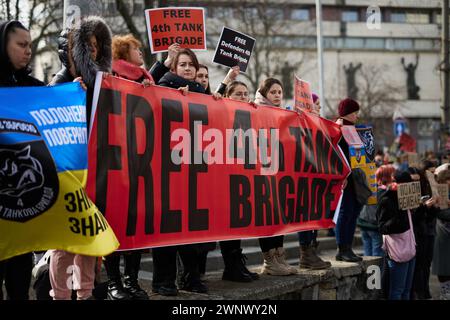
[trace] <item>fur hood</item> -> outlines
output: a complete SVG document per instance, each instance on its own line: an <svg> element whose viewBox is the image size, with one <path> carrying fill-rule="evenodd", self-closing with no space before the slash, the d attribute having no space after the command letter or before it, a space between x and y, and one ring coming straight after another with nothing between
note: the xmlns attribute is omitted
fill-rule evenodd
<svg viewBox="0 0 450 320"><path fill-rule="evenodd" d="M81 76L88 87L93 88L95 83L96 74L98 71L111 72L112 60L112 36L110 28L102 18L95 16L89 16L82 20L78 28L76 28L69 30L68 35L63 33L61 37L65 37L69 36L69 45L61 46L62 39L60 39L60 59L67 68L67 59L64 59L64 53L67 58L67 51L70 47L76 70L77 76ZM91 51L89 45L89 41L92 35L96 36L99 49L97 61L93 61L90 57Z"/></svg>
<svg viewBox="0 0 450 320"><path fill-rule="evenodd" d="M266 105L270 106L277 107L261 94L259 90L258 89L255 95L255 104L260 105Z"/></svg>

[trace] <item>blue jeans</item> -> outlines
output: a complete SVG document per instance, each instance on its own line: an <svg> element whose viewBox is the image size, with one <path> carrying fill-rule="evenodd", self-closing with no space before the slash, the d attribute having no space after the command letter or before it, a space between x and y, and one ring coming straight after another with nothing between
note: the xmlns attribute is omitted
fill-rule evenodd
<svg viewBox="0 0 450 320"><path fill-rule="evenodd" d="M298 232L298 237L300 246L301 245L309 245L314 241L317 239L317 234L318 234L317 230L312 230L314 231L308 231Z"/></svg>
<svg viewBox="0 0 450 320"><path fill-rule="evenodd" d="M364 253L365 256L378 256L382 257L384 256L384 252L382 248L382 236L378 231L361 228L362 240L363 241Z"/></svg>
<svg viewBox="0 0 450 320"><path fill-rule="evenodd" d="M362 207L357 201L353 190L344 190L343 196L338 219L335 230L336 234L336 241L338 245L351 245L353 242L357 219L362 208Z"/></svg>
<svg viewBox="0 0 450 320"><path fill-rule="evenodd" d="M407 262L403 263L399 263L392 260L388 258L387 260L389 271L389 286L390 284L389 293L389 300L410 300L410 294L413 280L415 265L415 258L414 258Z"/></svg>

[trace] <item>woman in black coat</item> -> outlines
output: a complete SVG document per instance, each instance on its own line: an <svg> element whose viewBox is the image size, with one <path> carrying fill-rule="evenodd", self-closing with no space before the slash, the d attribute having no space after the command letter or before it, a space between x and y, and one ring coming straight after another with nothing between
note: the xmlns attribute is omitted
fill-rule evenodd
<svg viewBox="0 0 450 320"><path fill-rule="evenodd" d="M31 39L30 32L18 21L8 21L0 24L0 87L44 86L44 83L30 76L31 70L29 67L32 53L31 48ZM0 262L0 300L3 300L2 289L3 280L5 283L8 300L29 300L28 292L31 280L31 273L33 265L32 253L27 253Z"/></svg>
<svg viewBox="0 0 450 320"><path fill-rule="evenodd" d="M153 248L152 253L154 266L152 288L153 292L168 296L177 295L177 289L175 283L177 270L176 259L176 253L178 252L183 262L185 273L183 279L182 289L189 291L203 293L207 292L207 288L200 280L199 265L197 259L199 248L198 244L183 245ZM206 94L205 90L200 83L195 82L197 72L199 68L199 64L196 56L190 49L180 49L173 59L170 70L158 81L158 85L178 89L186 95L188 91Z"/></svg>

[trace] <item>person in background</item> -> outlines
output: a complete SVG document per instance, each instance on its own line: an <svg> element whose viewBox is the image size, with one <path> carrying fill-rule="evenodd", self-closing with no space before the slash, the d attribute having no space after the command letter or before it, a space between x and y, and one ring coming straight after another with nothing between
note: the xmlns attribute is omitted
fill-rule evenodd
<svg viewBox="0 0 450 320"><path fill-rule="evenodd" d="M31 43L32 43L30 32L21 22L14 20L0 23L0 87L16 87L39 86L44 86L45 84L30 75L31 71L29 67L32 55ZM0 300L3 300L3 281L5 282L6 292L8 300L29 300L29 290L33 265L33 255L31 252L25 254L19 255L6 260L0 261Z"/></svg>
<svg viewBox="0 0 450 320"><path fill-rule="evenodd" d="M437 276L440 286L440 300L450 300L450 226L450 208L445 209L440 209L437 214L436 231L436 236L434 244L434 253L432 263L432 273ZM447 184L450 191L450 170L444 170L438 173L436 181L441 184ZM448 203L448 207L450 207L450 193L447 199Z"/></svg>
<svg viewBox="0 0 450 320"><path fill-rule="evenodd" d="M395 183L392 183L382 195L377 208L377 214L380 232L383 234L383 241L387 256L387 264L389 271L389 300L409 300L414 271L415 261L415 242L411 214L411 210L400 210L398 203L397 188L399 184L413 182L410 174L406 171L401 171L397 170L394 174Z"/></svg>
<svg viewBox="0 0 450 320"><path fill-rule="evenodd" d="M338 247L338 252L336 256L336 261L357 262L363 260L353 252L352 247L354 235L356 227L356 222L363 205L357 201L356 190L352 175L351 173L347 179L348 182L344 190L338 219L335 230L336 234L336 240ZM358 119L358 113L360 109L359 103L350 98L343 99L345 100L340 101L338 109L339 117L336 122L340 125L345 125L354 126ZM339 145L349 164L350 162L349 147L343 136L339 143Z"/></svg>
<svg viewBox="0 0 450 320"><path fill-rule="evenodd" d="M281 236L269 237L259 239L260 246L263 256L264 262L260 273L271 275L282 275L284 276L298 273L298 269L286 263L286 254L283 245L284 237L282 234ZM272 78L266 78L260 85L255 95L255 104L260 105L264 105L273 107L282 108L283 92L282 84L278 79Z"/></svg>
<svg viewBox="0 0 450 320"><path fill-rule="evenodd" d="M384 257L384 252L382 248L382 236L378 229L378 222L376 214L377 205L365 205L361 211L359 218L358 216L357 224L360 228L361 232L365 256L377 256ZM382 194L386 191L388 187L392 182L392 177L395 171L395 167L388 165L381 165L376 171L375 175L377 183L377 198L380 198Z"/></svg>
<svg viewBox="0 0 450 320"><path fill-rule="evenodd" d="M240 72L240 70L239 66L235 66L231 68L230 69L224 79L217 88L215 92L220 93L223 97L225 94L225 92L227 87L231 82L235 81Z"/></svg>
<svg viewBox="0 0 450 320"><path fill-rule="evenodd" d="M411 293L412 300L424 300L432 298L429 287L430 271L433 255L434 244L436 232L436 216L439 211L437 207L437 199L433 197L430 183L426 175L426 170L431 169L434 173L435 165L432 161L426 160L422 163L422 170L415 168L407 168L414 181L420 181L421 189L421 195L429 197L428 205L421 204L419 208L415 209L414 216L414 230L417 246L416 259L413 282Z"/></svg>

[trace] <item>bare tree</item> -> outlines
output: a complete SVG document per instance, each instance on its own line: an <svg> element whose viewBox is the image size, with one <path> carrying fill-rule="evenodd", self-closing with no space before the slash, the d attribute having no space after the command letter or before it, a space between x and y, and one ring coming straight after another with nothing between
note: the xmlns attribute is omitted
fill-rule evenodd
<svg viewBox="0 0 450 320"><path fill-rule="evenodd" d="M243 76L247 78L255 92L258 87L260 82L264 77L282 76L283 65L287 62L280 49L282 44L279 40L281 35L288 29L289 19L285 19L285 12L283 8L287 1L280 1L276 2L268 0L257 0L253 1L245 1L240 3L235 10L235 17L239 22L239 31L247 34L255 38L256 42L247 72ZM289 61L291 70L299 69L302 65L304 52L302 52L296 61ZM223 25L227 25L226 20Z"/></svg>
<svg viewBox="0 0 450 320"><path fill-rule="evenodd" d="M379 66L375 65L367 65L362 67L358 75L359 93L360 110L359 117L366 123L373 123L375 119L384 118L391 118L397 106L399 106L399 101L402 97L402 92L406 89L402 86L398 86L389 79L387 78L388 74L388 66L384 65Z"/></svg>

